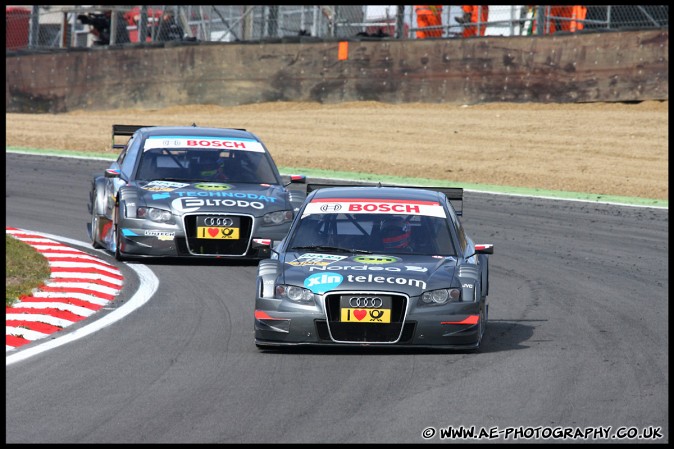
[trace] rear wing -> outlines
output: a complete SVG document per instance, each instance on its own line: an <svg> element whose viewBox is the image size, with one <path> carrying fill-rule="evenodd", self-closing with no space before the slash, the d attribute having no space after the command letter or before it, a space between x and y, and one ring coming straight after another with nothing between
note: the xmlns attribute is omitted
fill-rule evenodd
<svg viewBox="0 0 674 449"><path fill-rule="evenodd" d="M408 185L385 185L380 183L376 184L369 183L341 184L333 184L311 183L307 183L307 194L311 193L312 191L324 188L335 187L371 187L375 186L386 187L409 188L430 190L445 194L452 204L455 210L457 215L461 216L463 208L463 188L447 187L410 186Z"/></svg>
<svg viewBox="0 0 674 449"><path fill-rule="evenodd" d="M121 137L128 137L132 136L135 131L141 128L147 127L144 125L134 125L112 124L112 149L119 149L124 148L128 139L124 139L124 143L118 143L116 138Z"/></svg>
<svg viewBox="0 0 674 449"><path fill-rule="evenodd" d="M119 143L116 138L121 137L128 137L132 136L135 131L141 128L148 127L152 127L156 125L135 125L113 124L112 127L112 149L119 149L124 148L127 142L128 142L128 138L124 139L123 143ZM230 128L242 131L246 131L246 129L242 128ZM191 125L196 127L196 124Z"/></svg>

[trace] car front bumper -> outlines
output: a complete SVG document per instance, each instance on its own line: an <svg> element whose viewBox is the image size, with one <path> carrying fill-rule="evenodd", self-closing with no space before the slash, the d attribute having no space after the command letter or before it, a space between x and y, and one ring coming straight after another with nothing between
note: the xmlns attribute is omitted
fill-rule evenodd
<svg viewBox="0 0 674 449"><path fill-rule="evenodd" d="M319 307L303 306L292 311L285 300L257 298L254 321L255 341L258 346L299 346L306 345L331 346L423 347L453 349L470 349L478 346L481 338L480 303L459 303L446 306L439 313L439 308L427 307L410 307L403 319L386 324L341 323L337 320L330 320L325 312ZM417 298L410 298L414 303Z"/></svg>

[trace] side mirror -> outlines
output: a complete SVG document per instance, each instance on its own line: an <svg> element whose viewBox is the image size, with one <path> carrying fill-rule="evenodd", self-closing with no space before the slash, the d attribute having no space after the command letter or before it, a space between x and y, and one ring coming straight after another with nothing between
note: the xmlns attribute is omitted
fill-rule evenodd
<svg viewBox="0 0 674 449"><path fill-rule="evenodd" d="M106 169L104 175L105 178L117 178L119 177L121 173L119 169Z"/></svg>
<svg viewBox="0 0 674 449"><path fill-rule="evenodd" d="M251 246L251 248L256 250L259 257L264 258L269 258L271 254L271 249L273 241L269 239L253 239Z"/></svg>
<svg viewBox="0 0 674 449"><path fill-rule="evenodd" d="M493 254L494 252L494 245L492 244L475 244L476 255L477 254Z"/></svg>
<svg viewBox="0 0 674 449"><path fill-rule="evenodd" d="M292 184L306 184L306 176L304 175L290 175L289 178L289 183L285 186Z"/></svg>
<svg viewBox="0 0 674 449"><path fill-rule="evenodd" d="M493 254L494 252L494 245L492 244L475 244L475 252L469 256L464 259L468 259L472 257L477 254Z"/></svg>

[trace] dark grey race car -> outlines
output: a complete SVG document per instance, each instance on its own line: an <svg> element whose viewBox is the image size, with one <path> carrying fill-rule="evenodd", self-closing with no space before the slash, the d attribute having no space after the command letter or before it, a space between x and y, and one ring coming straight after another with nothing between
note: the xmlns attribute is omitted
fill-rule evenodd
<svg viewBox="0 0 674 449"><path fill-rule="evenodd" d="M286 187L293 182L306 183L304 175L292 175L289 182L285 184L265 145L252 133L241 129L211 128L192 126L177 127L113 125L113 148L122 148L119 156L103 174L93 175L88 208L91 217L87 230L93 246L111 251L118 260L145 257L201 257L257 260L269 255L269 246L286 235L294 215L306 196L305 188L290 190ZM115 143L120 137L129 140L124 144Z"/></svg>
<svg viewBox="0 0 674 449"><path fill-rule="evenodd" d="M448 349L478 349L488 321L487 297L489 289L488 254L493 254L493 244L477 244L468 235L459 218L462 211L455 209L450 200L463 204L463 190L459 188L368 187L308 185L308 196L293 223L287 237L273 249L271 258L259 261L255 292L254 328L256 345L260 348L297 345L428 347Z"/></svg>

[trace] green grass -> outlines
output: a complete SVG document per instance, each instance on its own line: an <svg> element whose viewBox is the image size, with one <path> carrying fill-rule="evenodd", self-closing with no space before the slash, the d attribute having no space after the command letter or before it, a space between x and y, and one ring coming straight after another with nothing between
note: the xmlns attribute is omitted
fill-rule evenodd
<svg viewBox="0 0 674 449"><path fill-rule="evenodd" d="M6 306L10 306L16 302L21 296L29 294L51 276L48 260L31 246L11 236L6 234Z"/></svg>

